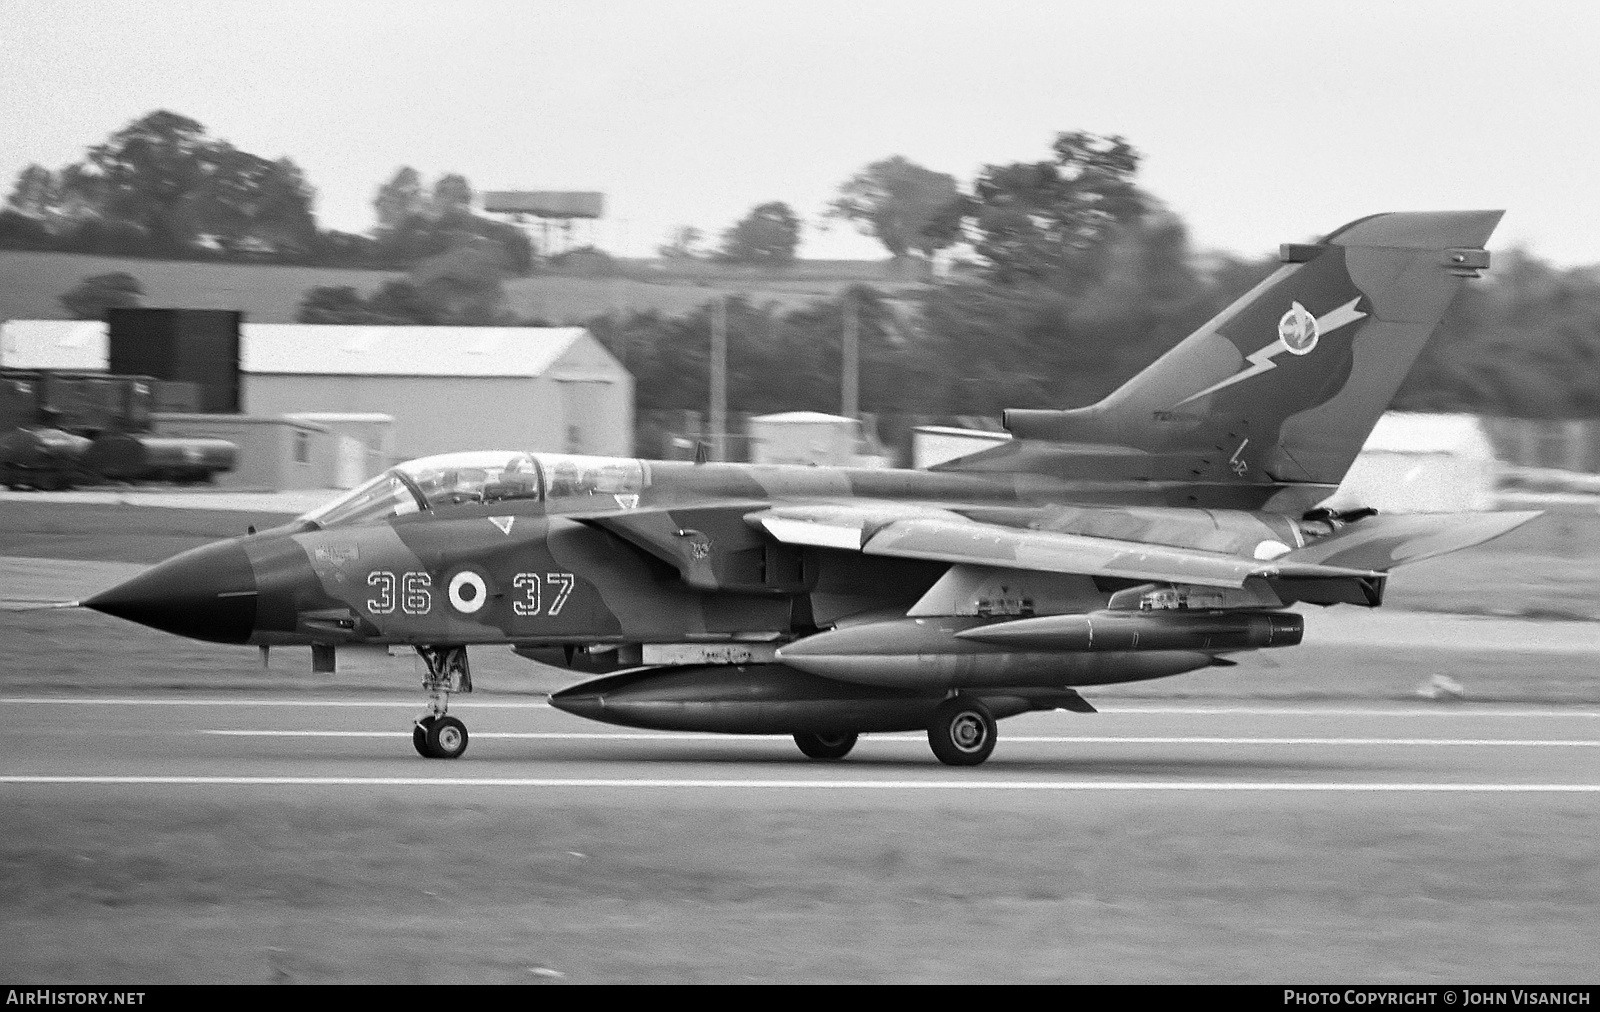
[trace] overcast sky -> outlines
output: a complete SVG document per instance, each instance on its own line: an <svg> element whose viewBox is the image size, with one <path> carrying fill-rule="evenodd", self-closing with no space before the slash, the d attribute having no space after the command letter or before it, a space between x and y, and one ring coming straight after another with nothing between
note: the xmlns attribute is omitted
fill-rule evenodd
<svg viewBox="0 0 1600 1012"><path fill-rule="evenodd" d="M897 153L968 182L985 163L1044 159L1059 130L1122 134L1143 153L1142 183L1189 223L1197 246L1260 254L1376 211L1479 207L1508 209L1494 246L1519 243L1560 264L1600 263L1600 3L1580 2L1057 2L777 2L650 2L171 0L0 0L0 172L4 193L29 161L59 168L129 121L160 107L200 120L213 135L264 157L292 156L318 190L317 213L324 227L367 231L374 189L405 163L432 177L461 171L479 189L603 190L608 213L595 238L613 252L647 255L680 223L717 234L761 201L785 200L807 221L803 257L882 257L882 247L840 225L825 234L813 226L838 185L866 163Z"/></svg>

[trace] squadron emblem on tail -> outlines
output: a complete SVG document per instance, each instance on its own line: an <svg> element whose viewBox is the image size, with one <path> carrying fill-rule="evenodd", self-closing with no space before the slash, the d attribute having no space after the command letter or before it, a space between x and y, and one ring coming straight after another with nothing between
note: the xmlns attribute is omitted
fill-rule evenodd
<svg viewBox="0 0 1600 1012"><path fill-rule="evenodd" d="M1278 340L1247 356L1249 367L1178 402L1180 406L1275 368L1274 358L1284 352L1299 356L1311 354L1321 336L1364 318L1367 314L1356 309L1359 299L1353 299L1320 317L1315 317L1296 300L1282 317L1277 326Z"/></svg>

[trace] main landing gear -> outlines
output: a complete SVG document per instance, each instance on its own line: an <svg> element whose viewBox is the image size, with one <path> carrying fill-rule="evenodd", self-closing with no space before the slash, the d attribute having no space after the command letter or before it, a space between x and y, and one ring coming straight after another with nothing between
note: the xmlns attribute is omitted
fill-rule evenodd
<svg viewBox="0 0 1600 1012"><path fill-rule="evenodd" d="M840 733L797 733L792 736L800 750L809 758L821 760L835 760L844 758L853 748L858 740L859 734L850 732Z"/></svg>
<svg viewBox="0 0 1600 1012"><path fill-rule="evenodd" d="M957 766L974 766L983 763L993 751L997 738L996 722L989 709L980 700L968 697L956 696L942 702L935 711L927 732L930 746L936 757L945 764Z"/></svg>
<svg viewBox="0 0 1600 1012"><path fill-rule="evenodd" d="M988 759L997 742L997 724L992 712L980 699L957 695L943 701L934 711L927 730L930 747L939 761L952 766L976 766ZM853 732L829 732L825 733L794 733L794 741L804 755L816 760L836 760L844 758L856 745L859 735Z"/></svg>
<svg viewBox="0 0 1600 1012"><path fill-rule="evenodd" d="M444 759L458 758L465 750L469 741L467 729L459 719L447 715L448 698L451 691L472 692L472 685L466 647L459 646L418 646L414 648L426 665L423 687L428 696L428 712L416 720L413 733L413 743L419 754L427 758Z"/></svg>

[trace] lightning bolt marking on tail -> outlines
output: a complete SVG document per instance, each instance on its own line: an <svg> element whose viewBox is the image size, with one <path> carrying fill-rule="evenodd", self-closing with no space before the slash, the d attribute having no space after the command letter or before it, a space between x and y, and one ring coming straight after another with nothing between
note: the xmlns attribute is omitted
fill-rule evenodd
<svg viewBox="0 0 1600 1012"><path fill-rule="evenodd" d="M1272 359L1289 349L1280 338L1268 345L1247 356L1248 367L1217 383L1179 401L1174 407L1183 405L1254 376L1276 368L1278 364ZM1317 331L1320 337L1365 317L1367 314L1355 309L1359 301L1359 296L1316 319Z"/></svg>

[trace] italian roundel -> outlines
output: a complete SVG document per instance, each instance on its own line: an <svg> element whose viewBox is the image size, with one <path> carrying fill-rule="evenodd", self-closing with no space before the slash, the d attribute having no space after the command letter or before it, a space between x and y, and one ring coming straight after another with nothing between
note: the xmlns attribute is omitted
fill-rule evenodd
<svg viewBox="0 0 1600 1012"><path fill-rule="evenodd" d="M469 615L479 612L495 593L493 582L487 572L478 566L461 566L451 573L445 582L448 601L453 609L460 614Z"/></svg>

